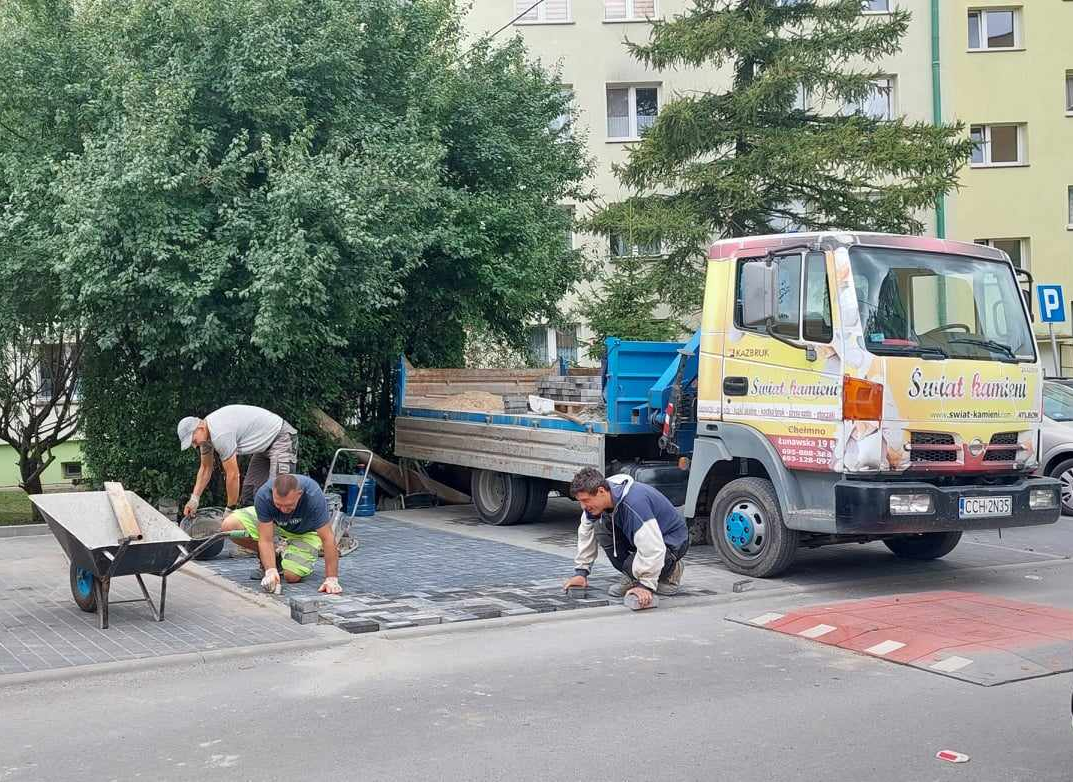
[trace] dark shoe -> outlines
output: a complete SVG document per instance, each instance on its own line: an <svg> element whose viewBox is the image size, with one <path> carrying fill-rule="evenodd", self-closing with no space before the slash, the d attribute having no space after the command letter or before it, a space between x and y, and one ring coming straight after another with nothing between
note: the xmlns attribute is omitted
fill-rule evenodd
<svg viewBox="0 0 1073 782"><path fill-rule="evenodd" d="M629 590L638 584L632 577L627 576L623 576L620 580L607 589L609 596L620 598L624 596Z"/></svg>
<svg viewBox="0 0 1073 782"><path fill-rule="evenodd" d="M656 593L665 596L671 596L678 593L685 568L685 564L683 560L678 560L667 575L665 579L659 581L657 585Z"/></svg>

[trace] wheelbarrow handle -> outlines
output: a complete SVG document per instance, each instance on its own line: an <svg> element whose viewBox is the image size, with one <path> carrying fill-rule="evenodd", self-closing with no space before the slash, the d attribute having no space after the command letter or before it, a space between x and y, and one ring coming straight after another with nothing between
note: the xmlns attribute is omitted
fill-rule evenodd
<svg viewBox="0 0 1073 782"><path fill-rule="evenodd" d="M200 544L177 559L173 563L161 576L169 575L196 557L202 552L222 538L229 538L235 540L249 538L249 533L244 530L234 530L230 531L222 531L214 534L203 540Z"/></svg>

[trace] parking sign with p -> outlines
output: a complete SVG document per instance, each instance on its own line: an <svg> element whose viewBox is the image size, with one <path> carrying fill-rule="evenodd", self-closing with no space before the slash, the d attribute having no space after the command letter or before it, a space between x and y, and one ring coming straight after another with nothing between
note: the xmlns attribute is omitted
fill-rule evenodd
<svg viewBox="0 0 1073 782"><path fill-rule="evenodd" d="M1036 285L1041 323L1064 323L1066 319L1066 311L1062 285Z"/></svg>

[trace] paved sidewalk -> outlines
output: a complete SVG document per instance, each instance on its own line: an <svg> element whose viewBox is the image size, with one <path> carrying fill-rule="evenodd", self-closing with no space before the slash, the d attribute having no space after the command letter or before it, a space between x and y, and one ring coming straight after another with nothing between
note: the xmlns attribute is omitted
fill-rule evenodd
<svg viewBox="0 0 1073 782"><path fill-rule="evenodd" d="M290 606L293 618L300 623L329 623L353 633L491 618L609 606L607 587L619 577L602 556L595 563L588 593L565 595L561 584L573 571L573 548L563 547L540 550L409 523L410 513L395 512L359 519L354 531L359 541L359 549L340 561L340 580L346 594L330 598L316 592L323 579L323 559L317 566L313 575L298 585L284 585L281 600ZM258 565L254 557L223 557L201 564L251 591L260 589L252 575ZM690 585L682 594L715 594L712 590Z"/></svg>
<svg viewBox="0 0 1073 782"><path fill-rule="evenodd" d="M68 562L51 534L0 540L0 684L4 675L217 650L316 638L313 629L291 622L284 612L265 606L180 571L170 577L164 621L155 623L144 603L118 604L110 607L110 628L98 630L96 614L82 612L75 604L70 592ZM117 578L112 585L113 601L141 596L134 578ZM146 585L154 595L160 581L146 576Z"/></svg>

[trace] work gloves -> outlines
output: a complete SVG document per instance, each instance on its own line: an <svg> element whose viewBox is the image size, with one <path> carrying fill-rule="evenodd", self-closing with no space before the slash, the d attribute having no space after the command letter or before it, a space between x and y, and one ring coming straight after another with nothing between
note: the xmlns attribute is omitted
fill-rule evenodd
<svg viewBox="0 0 1073 782"><path fill-rule="evenodd" d="M196 513L199 507L199 495L195 494L191 494L187 504L185 505L183 513L184 517L191 517Z"/></svg>
<svg viewBox="0 0 1073 782"><path fill-rule="evenodd" d="M279 591L281 584L279 571L274 567L265 571L265 574L261 581L261 585L265 592L270 593L275 593Z"/></svg>
<svg viewBox="0 0 1073 782"><path fill-rule="evenodd" d="M326 577L323 583L317 591L329 594L340 594L342 590L337 577Z"/></svg>

